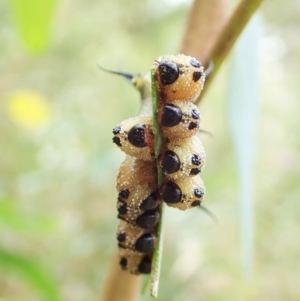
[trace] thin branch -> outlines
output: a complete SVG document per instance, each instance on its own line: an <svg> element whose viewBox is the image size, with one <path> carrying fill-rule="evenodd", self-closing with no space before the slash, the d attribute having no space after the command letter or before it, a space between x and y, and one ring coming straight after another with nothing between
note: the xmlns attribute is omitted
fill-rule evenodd
<svg viewBox="0 0 300 301"><path fill-rule="evenodd" d="M205 88L199 98L196 104L198 104L207 90L208 87L217 73L223 62L229 53L236 41L247 24L252 16L257 10L259 6L264 0L242 0L235 10L225 26L221 32L211 52L210 56L214 63L214 68L207 80Z"/></svg>
<svg viewBox="0 0 300 301"><path fill-rule="evenodd" d="M107 271L108 271L104 287L101 293L100 301L132 301L136 300L140 290L142 277L130 274L126 271L122 271L118 263L119 259L118 253L116 248L114 252L112 253Z"/></svg>
<svg viewBox="0 0 300 301"><path fill-rule="evenodd" d="M210 58L211 49L215 43L218 36L225 23L226 16L228 15L229 0L195 0L191 7L185 32L183 38L180 53L182 53L196 57L206 67Z"/></svg>

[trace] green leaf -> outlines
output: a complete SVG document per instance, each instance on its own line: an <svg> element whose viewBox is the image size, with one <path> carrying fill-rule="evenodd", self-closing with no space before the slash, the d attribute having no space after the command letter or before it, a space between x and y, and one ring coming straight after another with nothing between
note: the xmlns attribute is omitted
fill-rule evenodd
<svg viewBox="0 0 300 301"><path fill-rule="evenodd" d="M35 288L40 292L43 297L43 300L52 301L59 301L60 299L58 293L57 287L52 279L46 271L34 260L26 258L22 255L10 252L0 248L0 261L1 271L5 268L9 270L17 273L21 276Z"/></svg>
<svg viewBox="0 0 300 301"><path fill-rule="evenodd" d="M258 50L258 44L262 31L260 18L256 15L249 23L235 47L233 55L229 88L229 100L228 104L230 125L233 142L237 159L239 183L240 187L240 203L241 251L242 271L243 275L249 278L253 277L254 239L254 187L253 183L254 177L254 167L256 135L258 116L259 63Z"/></svg>
<svg viewBox="0 0 300 301"><path fill-rule="evenodd" d="M38 53L45 49L47 45L49 38L51 22L53 17L55 7L57 0L12 0L10 1L12 13L15 20L16 27L20 36L22 40L30 51L34 53Z"/></svg>

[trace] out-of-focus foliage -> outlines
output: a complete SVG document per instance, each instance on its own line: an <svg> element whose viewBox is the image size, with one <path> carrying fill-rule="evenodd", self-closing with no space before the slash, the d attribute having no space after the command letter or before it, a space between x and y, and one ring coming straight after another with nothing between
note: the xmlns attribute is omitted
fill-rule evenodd
<svg viewBox="0 0 300 301"><path fill-rule="evenodd" d="M16 16L8 1L0 1L0 194L5 203L0 203L0 249L30 262L53 282L62 300L82 301L97 299L105 276L108 258L115 245L116 209L115 177L124 155L111 143L111 129L122 120L136 114L139 95L121 78L100 72L96 66L97 62L108 68L132 71L148 71L154 59L161 54L177 52L189 6L178 1L117 1L89 0L61 1L57 2L53 23L46 18L51 30L47 46L39 56L32 56L20 41L16 24ZM275 300L298 300L300 293L298 280L300 276L298 235L300 226L299 183L300 158L299 117L299 94L300 46L298 37L299 27L299 4L294 0L282 11L281 0L266 1L262 8L266 30L260 42L261 68L261 116L259 122L257 159L255 176L256 190L256 225L255 274L252 282L244 281L240 275L240 254L238 196L238 182L233 148L229 133L224 96L227 90L228 66L224 67L200 106L204 128L214 133L214 139L202 135L207 153L207 165L202 175L207 187L206 206L218 216L220 224L216 225L200 211L179 212L166 209L166 223L162 273L158 300ZM10 301L21 300L39 301L43 296L38 282L30 281L30 276L10 267L6 256L6 268L0 268L0 298ZM38 97L29 113L39 112L33 130L11 114L11 96L27 90ZM45 45L42 39L37 45ZM149 300L148 296L139 299ZM24 101L16 102L22 106Z"/></svg>
<svg viewBox="0 0 300 301"><path fill-rule="evenodd" d="M53 279L50 278L48 274L36 261L34 257L30 258L26 258L19 254L14 254L13 252L1 249L0 250L0 266L3 273L9 272L11 271L16 272L21 275L24 279L30 283L38 290L39 290L44 300L55 301L59 301L58 292L58 287L54 284Z"/></svg>
<svg viewBox="0 0 300 301"><path fill-rule="evenodd" d="M37 0L26 0L22 1L18 0L12 0L8 2L10 2L12 14L14 18L16 27L21 38L28 49L33 52L37 53L44 49L46 46L49 38L51 23L53 16L55 5L58 0L45 0L41 1Z"/></svg>

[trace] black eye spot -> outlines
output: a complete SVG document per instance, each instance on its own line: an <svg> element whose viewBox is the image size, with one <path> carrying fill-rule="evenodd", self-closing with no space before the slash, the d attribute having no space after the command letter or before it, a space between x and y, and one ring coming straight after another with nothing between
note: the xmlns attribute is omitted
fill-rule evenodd
<svg viewBox="0 0 300 301"><path fill-rule="evenodd" d="M191 111L191 115L193 119L199 119L200 117L200 115L198 111L194 109Z"/></svg>
<svg viewBox="0 0 300 301"><path fill-rule="evenodd" d="M112 140L114 143L121 147L122 147L121 141L119 137L113 137Z"/></svg>
<svg viewBox="0 0 300 301"><path fill-rule="evenodd" d="M115 135L120 133L121 129L121 127L120 126L116 126L113 130L113 134Z"/></svg>
<svg viewBox="0 0 300 301"><path fill-rule="evenodd" d="M154 193L150 194L147 198L143 200L140 206L140 209L145 210L149 210L154 209L157 205L158 199L158 195L155 191Z"/></svg>
<svg viewBox="0 0 300 301"><path fill-rule="evenodd" d="M146 125L144 124L138 124L133 127L132 127L128 133L128 141L133 145L137 147L141 148L146 146L145 139L145 131Z"/></svg>
<svg viewBox="0 0 300 301"><path fill-rule="evenodd" d="M196 175L200 173L201 171L201 169L199 168L193 168L192 170L191 168L190 175Z"/></svg>
<svg viewBox="0 0 300 301"><path fill-rule="evenodd" d="M160 64L158 68L159 68L159 74L161 82L164 85L169 85L173 83L178 79L179 75L179 69L176 63L168 61L165 61Z"/></svg>
<svg viewBox="0 0 300 301"><path fill-rule="evenodd" d="M188 128L190 130L197 128L199 125L197 122L190 122Z"/></svg>
<svg viewBox="0 0 300 301"><path fill-rule="evenodd" d="M196 82L203 76L203 73L199 71L195 71L193 74L193 81Z"/></svg>
<svg viewBox="0 0 300 301"><path fill-rule="evenodd" d="M161 196L163 200L167 203L177 203L181 201L182 195L181 188L180 190L179 186L174 183L170 181L169 181L163 185L161 189Z"/></svg>
<svg viewBox="0 0 300 301"><path fill-rule="evenodd" d="M191 163L194 165L200 165L201 163L201 157L199 155L195 154L193 154L191 159Z"/></svg>
<svg viewBox="0 0 300 301"><path fill-rule="evenodd" d="M201 189L197 188L195 188L194 191L194 195L199 198L202 198L204 194L204 193Z"/></svg>
<svg viewBox="0 0 300 301"><path fill-rule="evenodd" d="M138 269L139 272L143 274L149 274L151 271L151 259L147 256L148 257L144 257L140 263Z"/></svg>
<svg viewBox="0 0 300 301"><path fill-rule="evenodd" d="M190 61L190 63L193 67L200 68L201 66L200 62L194 58L193 57Z"/></svg>
<svg viewBox="0 0 300 301"><path fill-rule="evenodd" d="M145 212L137 218L136 223L138 226L144 229L149 229L154 227L157 223L159 219L159 214L157 211L151 210L152 211L147 211Z"/></svg>
<svg viewBox="0 0 300 301"><path fill-rule="evenodd" d="M180 167L180 160L176 153L175 153L172 151L166 151L161 162L162 170L167 173L170 174L178 171Z"/></svg>
<svg viewBox="0 0 300 301"><path fill-rule="evenodd" d="M154 248L155 239L154 236L149 233L146 233L139 237L135 244L135 249L140 252L145 253L149 253L153 252Z"/></svg>
<svg viewBox="0 0 300 301"><path fill-rule="evenodd" d="M119 264L120 264L122 268L126 268L127 264L127 259L123 257L122 259L121 257Z"/></svg>
<svg viewBox="0 0 300 301"><path fill-rule="evenodd" d="M119 213L119 214L123 215L127 213L128 211L127 204L125 202L119 201L120 203L117 209Z"/></svg>
<svg viewBox="0 0 300 301"><path fill-rule="evenodd" d="M119 198L123 199L127 199L130 193L129 189L123 188L125 189L120 190L120 191L118 195Z"/></svg>
<svg viewBox="0 0 300 301"><path fill-rule="evenodd" d="M126 233L124 232L122 232L118 234L117 239L119 242L124 242L126 239Z"/></svg>
<svg viewBox="0 0 300 301"><path fill-rule="evenodd" d="M171 104L168 104L164 106L163 111L162 118L161 122L163 126L170 127L176 126L177 125L181 122L182 118L182 112L180 108Z"/></svg>
<svg viewBox="0 0 300 301"><path fill-rule="evenodd" d="M199 201L195 201L190 205L193 207L200 206L201 202Z"/></svg>

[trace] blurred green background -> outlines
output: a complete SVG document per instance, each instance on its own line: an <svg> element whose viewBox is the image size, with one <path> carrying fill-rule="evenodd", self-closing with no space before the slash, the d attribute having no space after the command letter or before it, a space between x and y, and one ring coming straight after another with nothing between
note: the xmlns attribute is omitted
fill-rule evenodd
<svg viewBox="0 0 300 301"><path fill-rule="evenodd" d="M110 255L115 246L116 212L115 178L124 156L111 142L113 127L121 121L136 114L140 96L124 79L98 71L96 63L115 70L148 71L155 57L168 53L177 53L191 2L176 0L154 1L55 0L0 1L0 300L11 301L59 300L86 301L99 299ZM282 0L265 1L261 11L263 19L262 36L259 42L260 56L260 76L259 113L254 172L255 218L255 238L254 273L252 278L244 277L241 268L239 184L235 154L229 128L228 105L228 87L230 80L230 63L225 64L200 106L204 128L212 132L215 137L201 136L207 153L207 164L202 176L207 188L205 204L220 220L217 224L200 211L179 212L166 209L165 238L162 273L158 300L223 300L300 300L300 240L298 236L300 228L300 120L298 116L300 109L300 76L299 1L293 0L282 9ZM139 300L151 300L146 295Z"/></svg>

